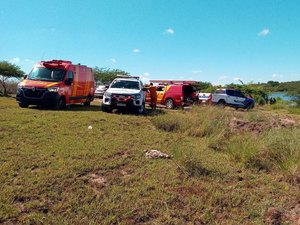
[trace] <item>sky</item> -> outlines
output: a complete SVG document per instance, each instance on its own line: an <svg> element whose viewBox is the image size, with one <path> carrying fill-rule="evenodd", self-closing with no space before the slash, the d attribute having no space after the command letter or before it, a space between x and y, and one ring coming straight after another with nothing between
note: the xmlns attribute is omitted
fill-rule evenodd
<svg viewBox="0 0 300 225"><path fill-rule="evenodd" d="M124 70L135 76L141 76L146 84L150 79L185 80L192 80L222 84L237 83L240 78L244 83L255 82L266 82L271 80L283 82L300 80L300 0L152 0L4 0L0 0L0 60L5 60L20 66L25 73L29 73L35 63L42 60L61 59L94 67Z"/></svg>

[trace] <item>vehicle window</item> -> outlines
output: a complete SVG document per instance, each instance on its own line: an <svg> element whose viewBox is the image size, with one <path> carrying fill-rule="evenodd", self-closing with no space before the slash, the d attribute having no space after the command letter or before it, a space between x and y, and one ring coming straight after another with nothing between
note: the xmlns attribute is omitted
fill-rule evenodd
<svg viewBox="0 0 300 225"><path fill-rule="evenodd" d="M37 67L33 69L28 76L28 79L33 80L52 81L62 81L66 72L64 69L50 68L41 67Z"/></svg>
<svg viewBox="0 0 300 225"><path fill-rule="evenodd" d="M139 84L137 81L131 81L121 80L117 80L115 81L111 84L111 88L118 88L133 89L139 90L140 89Z"/></svg>
<svg viewBox="0 0 300 225"><path fill-rule="evenodd" d="M157 91L164 91L164 87L162 86L158 86L157 89Z"/></svg>
<svg viewBox="0 0 300 225"><path fill-rule="evenodd" d="M238 91L235 91L235 96L240 97L245 97L242 92Z"/></svg>
<svg viewBox="0 0 300 225"><path fill-rule="evenodd" d="M69 71L67 75L67 79L73 79L73 72L71 71Z"/></svg>
<svg viewBox="0 0 300 225"><path fill-rule="evenodd" d="M232 90L226 90L226 94L230 96L235 96L234 91Z"/></svg>
<svg viewBox="0 0 300 225"><path fill-rule="evenodd" d="M223 90L216 90L216 92L214 93L219 94L224 94L226 92Z"/></svg>

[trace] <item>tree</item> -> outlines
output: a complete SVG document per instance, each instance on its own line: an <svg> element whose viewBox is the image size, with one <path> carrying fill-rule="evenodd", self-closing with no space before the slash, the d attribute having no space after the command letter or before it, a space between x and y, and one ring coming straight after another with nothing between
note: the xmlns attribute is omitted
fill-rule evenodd
<svg viewBox="0 0 300 225"><path fill-rule="evenodd" d="M211 83L209 82L202 82L200 81L193 84L193 85L197 91L202 92L213 92L214 90L214 89Z"/></svg>
<svg viewBox="0 0 300 225"><path fill-rule="evenodd" d="M19 66L12 64L6 61L0 61L0 83L2 87L4 96L7 96L7 89L8 81L13 78L18 78L23 76L24 74L24 73L20 68Z"/></svg>
<svg viewBox="0 0 300 225"><path fill-rule="evenodd" d="M130 75L130 73L119 69L113 69L101 68L95 67L93 70L96 84L102 83L103 84L107 84L112 82L117 76L118 75Z"/></svg>

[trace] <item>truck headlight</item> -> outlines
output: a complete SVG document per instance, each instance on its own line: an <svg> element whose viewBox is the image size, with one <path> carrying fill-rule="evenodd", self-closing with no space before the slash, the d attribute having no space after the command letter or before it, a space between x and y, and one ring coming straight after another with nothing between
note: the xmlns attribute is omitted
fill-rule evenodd
<svg viewBox="0 0 300 225"><path fill-rule="evenodd" d="M24 86L22 83L18 83L18 90L22 89Z"/></svg>
<svg viewBox="0 0 300 225"><path fill-rule="evenodd" d="M104 94L104 97L109 97L110 98L112 94L111 93L106 91Z"/></svg>
<svg viewBox="0 0 300 225"><path fill-rule="evenodd" d="M131 96L135 99L140 99L141 98L141 94L136 94Z"/></svg>
<svg viewBox="0 0 300 225"><path fill-rule="evenodd" d="M52 92L58 92L59 91L59 87L51 87L47 89L49 90L47 91Z"/></svg>

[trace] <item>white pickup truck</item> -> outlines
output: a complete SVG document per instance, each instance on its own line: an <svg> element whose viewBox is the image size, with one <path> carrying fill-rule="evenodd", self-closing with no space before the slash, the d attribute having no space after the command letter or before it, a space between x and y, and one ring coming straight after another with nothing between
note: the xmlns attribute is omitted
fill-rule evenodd
<svg viewBox="0 0 300 225"><path fill-rule="evenodd" d="M254 108L255 104L255 102L253 98L245 97L243 93L239 90L233 89L217 89L215 93L212 94L212 103L221 106L228 106L236 108L244 108L248 110Z"/></svg>
<svg viewBox="0 0 300 225"><path fill-rule="evenodd" d="M109 87L106 91L103 96L102 106L102 110L106 112L110 112L114 109L119 109L129 111L133 111L139 114L144 113L145 109L145 98L146 100L145 94L146 88L144 88L142 82L136 77L124 76L124 77L120 76L112 81Z"/></svg>

